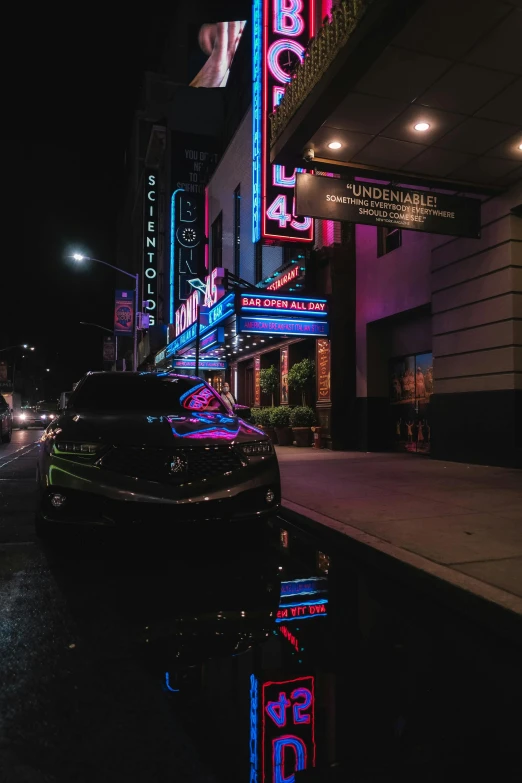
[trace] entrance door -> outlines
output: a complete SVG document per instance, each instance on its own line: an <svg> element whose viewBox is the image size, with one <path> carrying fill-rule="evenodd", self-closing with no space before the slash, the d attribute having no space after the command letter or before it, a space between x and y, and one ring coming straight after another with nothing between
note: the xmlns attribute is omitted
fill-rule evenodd
<svg viewBox="0 0 522 783"><path fill-rule="evenodd" d="M390 420L393 440L396 450L429 455L431 448L430 399L433 391L433 362L431 352L392 359L390 365Z"/></svg>

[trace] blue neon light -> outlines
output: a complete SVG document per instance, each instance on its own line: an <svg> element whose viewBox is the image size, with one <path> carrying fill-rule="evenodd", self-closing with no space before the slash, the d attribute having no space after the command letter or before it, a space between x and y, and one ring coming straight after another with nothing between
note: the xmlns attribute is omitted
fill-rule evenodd
<svg viewBox="0 0 522 783"><path fill-rule="evenodd" d="M170 271L169 290L170 308L169 306L170 318L169 323L174 323L174 316L175 310L174 306L175 294L175 225L176 220L175 209L175 202L176 194L184 191L183 187L174 191L171 197L171 218L170 257Z"/></svg>
<svg viewBox="0 0 522 783"><path fill-rule="evenodd" d="M323 617L328 617L328 614L325 610L325 612L303 616L290 617L280 618L276 618L275 622L278 624L286 624L290 622L300 622L318 618Z"/></svg>
<svg viewBox="0 0 522 783"><path fill-rule="evenodd" d="M173 341L169 344L165 350L166 352L166 358L168 358L178 351L182 347L192 340L196 338L197 330L197 324L193 324L193 325L180 335Z"/></svg>
<svg viewBox="0 0 522 783"><path fill-rule="evenodd" d="M170 686L170 676L168 672L166 672L165 675L165 683L167 690L171 691L172 692L180 692L180 690L179 689L175 689Z"/></svg>
<svg viewBox="0 0 522 783"><path fill-rule="evenodd" d="M327 587L327 580L323 577L312 577L305 579L299 579L281 582L281 598L302 595L315 595L326 591Z"/></svg>
<svg viewBox="0 0 522 783"><path fill-rule="evenodd" d="M264 334L278 334L299 336L303 335L312 336L327 337L329 333L329 325L327 321L307 321L277 318L265 318L259 317L257 318L253 317L241 317L239 320L239 331L242 332Z"/></svg>
<svg viewBox="0 0 522 783"><path fill-rule="evenodd" d="M262 35L263 31L262 24L262 16L263 0L254 0L253 7L253 92L252 103L253 125L253 168L252 172L253 192L253 217L252 234L254 244L261 239L262 183Z"/></svg>
<svg viewBox="0 0 522 783"><path fill-rule="evenodd" d="M250 783L258 783L258 750L257 746L258 724L258 681L253 673L250 677Z"/></svg>
<svg viewBox="0 0 522 783"><path fill-rule="evenodd" d="M208 312L208 323L203 327L201 327L200 333L204 334L229 316L230 316L234 305L235 297L234 293L230 293L215 304Z"/></svg>

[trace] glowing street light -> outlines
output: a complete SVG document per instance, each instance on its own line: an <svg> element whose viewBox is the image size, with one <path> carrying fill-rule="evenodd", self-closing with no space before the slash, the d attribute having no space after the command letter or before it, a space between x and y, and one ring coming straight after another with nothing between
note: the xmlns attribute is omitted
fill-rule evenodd
<svg viewBox="0 0 522 783"><path fill-rule="evenodd" d="M89 261L93 261L104 265L111 268L116 271L131 277L135 280L135 306L133 336L134 334L133 363L133 370L136 371L138 366L137 351L137 338L138 332L137 319L138 307L139 285L139 273L133 274L121 268L102 260L76 253L71 256L76 262Z"/></svg>

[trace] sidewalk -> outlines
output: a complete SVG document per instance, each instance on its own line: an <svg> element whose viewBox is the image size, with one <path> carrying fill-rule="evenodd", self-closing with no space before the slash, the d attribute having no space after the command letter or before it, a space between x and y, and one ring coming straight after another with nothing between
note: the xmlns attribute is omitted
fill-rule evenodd
<svg viewBox="0 0 522 783"><path fill-rule="evenodd" d="M292 447L277 447L282 479L283 508L340 532L366 546L377 550L517 614L522 615L522 471L438 461L406 454L391 454L319 451Z"/></svg>

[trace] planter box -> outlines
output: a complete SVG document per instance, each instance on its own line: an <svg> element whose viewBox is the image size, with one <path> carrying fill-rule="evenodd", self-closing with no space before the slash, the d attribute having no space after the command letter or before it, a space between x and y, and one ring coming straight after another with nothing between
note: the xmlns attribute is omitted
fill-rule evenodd
<svg viewBox="0 0 522 783"><path fill-rule="evenodd" d="M292 430L295 441L296 446L303 447L309 447L311 444L311 427L293 427Z"/></svg>
<svg viewBox="0 0 522 783"><path fill-rule="evenodd" d="M293 442L293 435L291 427L275 427L275 431L277 439L278 444L281 446L291 446Z"/></svg>

